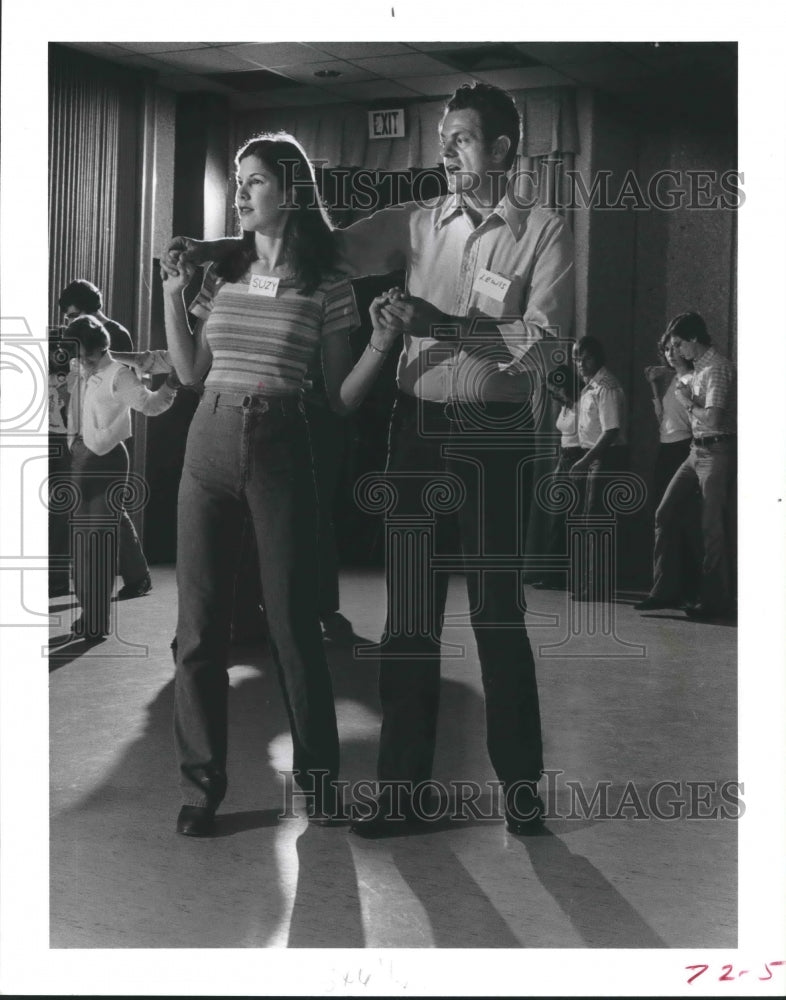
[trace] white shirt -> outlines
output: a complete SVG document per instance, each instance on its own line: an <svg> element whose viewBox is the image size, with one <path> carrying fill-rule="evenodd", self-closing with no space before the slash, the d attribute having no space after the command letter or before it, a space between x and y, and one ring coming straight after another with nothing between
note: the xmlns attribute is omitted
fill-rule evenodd
<svg viewBox="0 0 786 1000"><path fill-rule="evenodd" d="M98 455L104 455L132 435L130 410L133 409L151 416L162 413L171 406L177 391L165 384L155 392L148 390L130 369L113 359L111 363L88 377L80 371L69 401L68 422L68 447L80 433L87 448Z"/></svg>
<svg viewBox="0 0 786 1000"><path fill-rule="evenodd" d="M614 445L625 444L625 398L623 389L614 375L603 366L588 382L581 393L579 404L578 432L581 447L590 449L595 445L605 430L618 429L619 433Z"/></svg>
<svg viewBox="0 0 786 1000"><path fill-rule="evenodd" d="M580 447L580 443L578 433L578 405L572 407L562 406L556 421L556 428L561 432L561 441L560 443L562 448L573 448Z"/></svg>
<svg viewBox="0 0 786 1000"><path fill-rule="evenodd" d="M661 443L672 443L691 438L691 427L690 416L687 409L676 396L675 389L680 377L676 374L670 382L661 400L662 408L662 416L659 430Z"/></svg>

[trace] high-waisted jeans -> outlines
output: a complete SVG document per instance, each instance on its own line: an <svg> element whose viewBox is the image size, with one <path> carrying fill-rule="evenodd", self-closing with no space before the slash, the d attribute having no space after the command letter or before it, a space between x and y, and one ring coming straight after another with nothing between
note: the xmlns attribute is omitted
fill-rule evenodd
<svg viewBox="0 0 786 1000"><path fill-rule="evenodd" d="M207 390L191 424L179 493L177 574L178 592L177 659L175 694L175 734L184 804L217 807L226 792L228 657L235 573L239 561L244 515L249 514L256 538L263 600L267 614L272 654L277 666L293 738L295 780L308 792L320 771L334 779L338 772L339 748L332 688L317 612L317 508L307 426L300 397L246 397Z"/></svg>

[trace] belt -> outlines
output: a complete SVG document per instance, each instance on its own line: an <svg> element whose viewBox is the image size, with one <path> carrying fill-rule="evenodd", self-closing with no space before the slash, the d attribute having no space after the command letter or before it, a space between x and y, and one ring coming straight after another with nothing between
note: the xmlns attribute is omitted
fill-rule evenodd
<svg viewBox="0 0 786 1000"><path fill-rule="evenodd" d="M298 413L304 413L304 406L302 394L283 396L267 396L259 394L210 389L205 389L202 398L202 403L214 409L221 407L230 407L248 409L255 409L261 412L277 411L287 415Z"/></svg>
<svg viewBox="0 0 786 1000"><path fill-rule="evenodd" d="M732 440L736 440L736 434L719 434L719 435L699 437L693 437L691 442L695 445L704 447L723 441Z"/></svg>

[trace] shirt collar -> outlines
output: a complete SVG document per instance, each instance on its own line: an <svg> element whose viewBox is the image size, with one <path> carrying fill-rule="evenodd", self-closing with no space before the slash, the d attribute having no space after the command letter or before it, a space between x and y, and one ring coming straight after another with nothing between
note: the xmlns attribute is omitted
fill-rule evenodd
<svg viewBox="0 0 786 1000"><path fill-rule="evenodd" d="M485 225L494 214L504 221L516 241L520 238L526 226L530 208L517 205L512 202L506 193L490 215L481 225ZM460 192L453 192L446 197L434 216L434 228L439 229L464 212L464 195Z"/></svg>
<svg viewBox="0 0 786 1000"><path fill-rule="evenodd" d="M590 378L585 387L587 390L600 388L608 375L608 372L605 366L601 366L595 374Z"/></svg>

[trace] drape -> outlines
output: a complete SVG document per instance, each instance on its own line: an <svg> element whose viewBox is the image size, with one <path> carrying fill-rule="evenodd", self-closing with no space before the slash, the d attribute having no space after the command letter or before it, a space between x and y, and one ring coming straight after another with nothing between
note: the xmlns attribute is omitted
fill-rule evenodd
<svg viewBox="0 0 786 1000"><path fill-rule="evenodd" d="M138 279L135 244L138 227L140 176L139 153L144 86L135 74L52 44L49 65L49 246L50 322L55 326L59 321L57 298L62 288L75 278L86 278L102 288L107 313L131 327L135 319Z"/></svg>
<svg viewBox="0 0 786 1000"><path fill-rule="evenodd" d="M312 158L328 167L361 166L371 169L400 170L418 167L430 167L439 163L438 126L444 106L444 99L411 103L405 107L406 137L395 139L369 139L368 134L367 108L354 104L305 108L283 108L257 109L238 114L235 125L235 138L237 147L258 132L283 130L295 135ZM553 87L511 92L523 117L524 133L518 154L523 157L540 157L555 153L576 153L579 148L574 89L569 87ZM395 107L398 103L392 98L388 106Z"/></svg>

